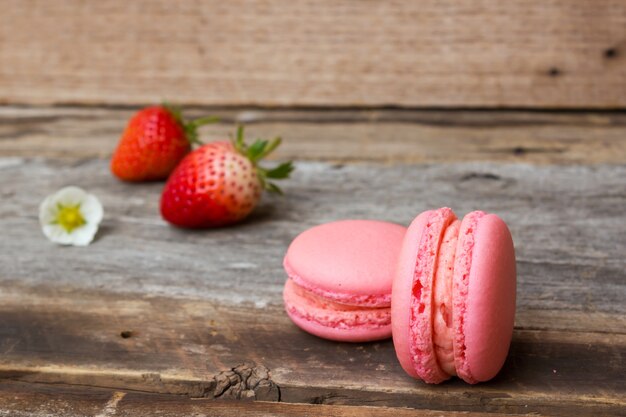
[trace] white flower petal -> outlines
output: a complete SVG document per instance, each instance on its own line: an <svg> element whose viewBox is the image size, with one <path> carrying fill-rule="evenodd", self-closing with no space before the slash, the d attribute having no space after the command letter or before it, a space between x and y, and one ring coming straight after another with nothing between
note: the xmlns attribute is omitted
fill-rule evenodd
<svg viewBox="0 0 626 417"><path fill-rule="evenodd" d="M40 204L39 211L39 221L42 226L52 223L56 219L58 211L57 205L55 203L54 195L50 195Z"/></svg>
<svg viewBox="0 0 626 417"><path fill-rule="evenodd" d="M68 233L60 226L52 224L53 225L44 225L43 230L44 234L52 241L60 244L67 245L72 243L72 235Z"/></svg>
<svg viewBox="0 0 626 417"><path fill-rule="evenodd" d="M60 203L67 206L74 206L79 204L84 201L87 194L84 190L78 187L73 186L69 186L61 189L54 195L56 202Z"/></svg>
<svg viewBox="0 0 626 417"><path fill-rule="evenodd" d="M83 226L76 229L71 233L72 239L71 244L78 246L86 246L91 243L96 234L98 229L97 225L93 224L87 224Z"/></svg>
<svg viewBox="0 0 626 417"><path fill-rule="evenodd" d="M89 224L93 224L98 225L101 221L103 217L103 209L101 204L98 198L91 194L87 194L82 202L80 207L80 211L85 220Z"/></svg>

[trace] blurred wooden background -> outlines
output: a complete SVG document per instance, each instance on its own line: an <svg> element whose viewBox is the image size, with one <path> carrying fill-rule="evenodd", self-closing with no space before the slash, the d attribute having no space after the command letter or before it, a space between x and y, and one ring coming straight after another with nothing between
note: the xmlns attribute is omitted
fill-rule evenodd
<svg viewBox="0 0 626 417"><path fill-rule="evenodd" d="M94 1L0 0L0 103L52 104L142 104L167 99L196 105L477 107L618 108L626 106L626 2L622 0L513 0L338 1L326 0L221 1L121 0Z"/></svg>

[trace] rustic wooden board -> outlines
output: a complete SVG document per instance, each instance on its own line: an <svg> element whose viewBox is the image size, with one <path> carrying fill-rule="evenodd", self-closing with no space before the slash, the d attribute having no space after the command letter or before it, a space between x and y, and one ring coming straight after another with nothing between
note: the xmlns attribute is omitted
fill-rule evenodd
<svg viewBox="0 0 626 417"><path fill-rule="evenodd" d="M570 107L616 108L626 106L626 3L620 0L520 0L501 2L487 0L453 1L377 1L364 3L358 0L327 1L235 1L199 0L180 3L163 0L88 2L77 0L53 3L39 0L0 0L0 102L41 103L144 103L171 97L188 103L227 105L342 105Z"/></svg>
<svg viewBox="0 0 626 417"><path fill-rule="evenodd" d="M461 215L476 208L499 213L509 224L516 242L521 284L531 285L520 293L520 304L529 308L614 313L626 313L622 300L625 233L623 229L626 166L561 167L482 163L386 166L361 164L353 165L300 162L293 178L283 185L288 197L269 197L249 221L233 228L193 232L168 227L158 213L158 201L162 184L130 185L112 179L105 160L80 160L73 164L36 159L1 158L2 176L9 179L0 185L3 199L0 221L5 234L0 255L4 277L32 286L51 283L86 289L105 289L116 292L192 297L229 302L267 303L279 294L283 282L282 257L290 240L300 231L317 224L343 218L374 218L408 224L418 212L434 207L451 206ZM67 184L81 185L99 196L107 211L97 243L86 249L58 248L42 238L36 219L38 204L46 195ZM244 284L255 286L244 292L239 287Z"/></svg>
<svg viewBox="0 0 626 417"><path fill-rule="evenodd" d="M206 301L108 294L102 291L97 294L45 287L25 292L3 290L1 314L3 320L0 371L2 379L33 383L104 387L214 399L252 399L298 403L391 406L444 410L483 411L503 413L538 413L552 415L616 415L624 406L623 357L626 352L626 335L597 332L516 329L510 356L501 374L494 381L471 387L457 380L438 386L428 386L407 377L397 363L391 341L366 344L344 344L325 341L298 331L284 315L280 306L273 304L261 309L248 305L228 305ZM262 384L253 383L241 376L252 372L261 376ZM570 321L585 321L585 314L568 313Z"/></svg>
<svg viewBox="0 0 626 417"><path fill-rule="evenodd" d="M209 114L220 116L222 123L204 127L201 133L204 141L228 138L233 132L233 122L247 123L249 138L283 136L284 143L276 154L277 158L342 162L370 161L388 163L426 163L472 161L489 161L542 164L611 163L626 163L626 112L560 112L546 113L525 111L479 111L349 110L312 111L204 108L191 109L187 112L191 118ZM114 108L56 107L28 107L0 106L0 156L41 157L76 160L110 155L133 109Z"/></svg>
<svg viewBox="0 0 626 417"><path fill-rule="evenodd" d="M209 401L178 396L159 395L137 392L127 392L85 387L15 383L2 381L0 385L0 413L6 414L16 417L48 417L52 415L61 415L65 417L81 417L86 416L107 417L111 416L126 417L157 415L163 417L171 417L184 415L203 416L238 417L243 416L306 417L310 416L325 417L440 417L444 415L440 411L364 406L332 406L315 404L297 404L266 402ZM444 416L455 417L488 417L494 414L475 412L446 412Z"/></svg>
<svg viewBox="0 0 626 417"><path fill-rule="evenodd" d="M283 402L391 406L444 410L565 415L619 415L626 406L623 374L626 349L626 279L624 206L626 202L626 165L564 166L490 163L486 162L399 165L298 162L294 178L285 184L286 197L267 199L249 222L233 228L198 232L181 231L167 226L158 215L157 204L161 184L131 186L111 179L105 159L51 159L1 156L0 161L0 228L4 234L0 247L0 368L3 378L32 383L83 385L212 398L246 397ZM398 366L390 341L366 344L337 344L306 335L292 326L282 311L280 292L285 278L280 259L292 237L309 226L342 218L372 218L408 223L419 211L448 204L461 214L476 208L499 213L512 228L519 262L518 311L512 352L501 374L493 381L473 387L456 380L434 388L408 378ZM66 184L78 184L97 194L105 205L105 221L96 241L89 248L60 248L43 239L36 220L37 203L47 194Z"/></svg>

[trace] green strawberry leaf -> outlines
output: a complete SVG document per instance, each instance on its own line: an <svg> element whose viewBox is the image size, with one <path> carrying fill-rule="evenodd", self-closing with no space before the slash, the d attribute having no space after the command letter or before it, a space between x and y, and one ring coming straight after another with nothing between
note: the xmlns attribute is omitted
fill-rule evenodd
<svg viewBox="0 0 626 417"><path fill-rule="evenodd" d="M245 144L244 137L244 126L240 124L237 128L237 130L235 142L235 147L239 152L243 154L247 154L247 145Z"/></svg>
<svg viewBox="0 0 626 417"><path fill-rule="evenodd" d="M278 179L282 179L287 178L294 169L293 163L291 161L283 163L274 168L269 170L265 170L264 173L266 178Z"/></svg>
<svg viewBox="0 0 626 417"><path fill-rule="evenodd" d="M277 137L273 139L265 149L261 155L259 155L258 160L262 159L269 155L270 154L282 143L282 139L279 137Z"/></svg>
<svg viewBox="0 0 626 417"><path fill-rule="evenodd" d="M219 117L213 116L205 116L207 117L203 117L195 119L194 119L186 123L187 125L192 126L195 128L208 124L216 123L220 121Z"/></svg>
<svg viewBox="0 0 626 417"><path fill-rule="evenodd" d="M248 148L247 153L248 158L255 164L263 155L268 144L268 140L257 140Z"/></svg>
<svg viewBox="0 0 626 417"><path fill-rule="evenodd" d="M264 188L269 192L277 194L282 195L284 194L282 190L275 184L273 183L266 183Z"/></svg>

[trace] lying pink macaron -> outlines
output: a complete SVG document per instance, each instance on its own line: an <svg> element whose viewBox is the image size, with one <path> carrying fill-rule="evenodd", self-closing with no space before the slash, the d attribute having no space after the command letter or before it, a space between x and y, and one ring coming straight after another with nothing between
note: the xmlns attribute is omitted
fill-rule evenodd
<svg viewBox="0 0 626 417"><path fill-rule="evenodd" d="M407 373L428 383L439 383L456 375L471 384L492 379L501 368L507 356L514 324L516 288L516 269L513 242L506 224L497 216L479 211L470 212L460 222L449 207L421 213L408 228L400 254L398 266L393 284L392 303L393 338L397 356L403 368Z"/></svg>
<svg viewBox="0 0 626 417"><path fill-rule="evenodd" d="M290 245L284 259L284 267L288 275L283 294L286 312L294 323L302 329L319 337L340 341L358 342L384 339L391 336L391 289L394 271L406 228L392 223L362 220L346 220L316 226L300 234Z"/></svg>

